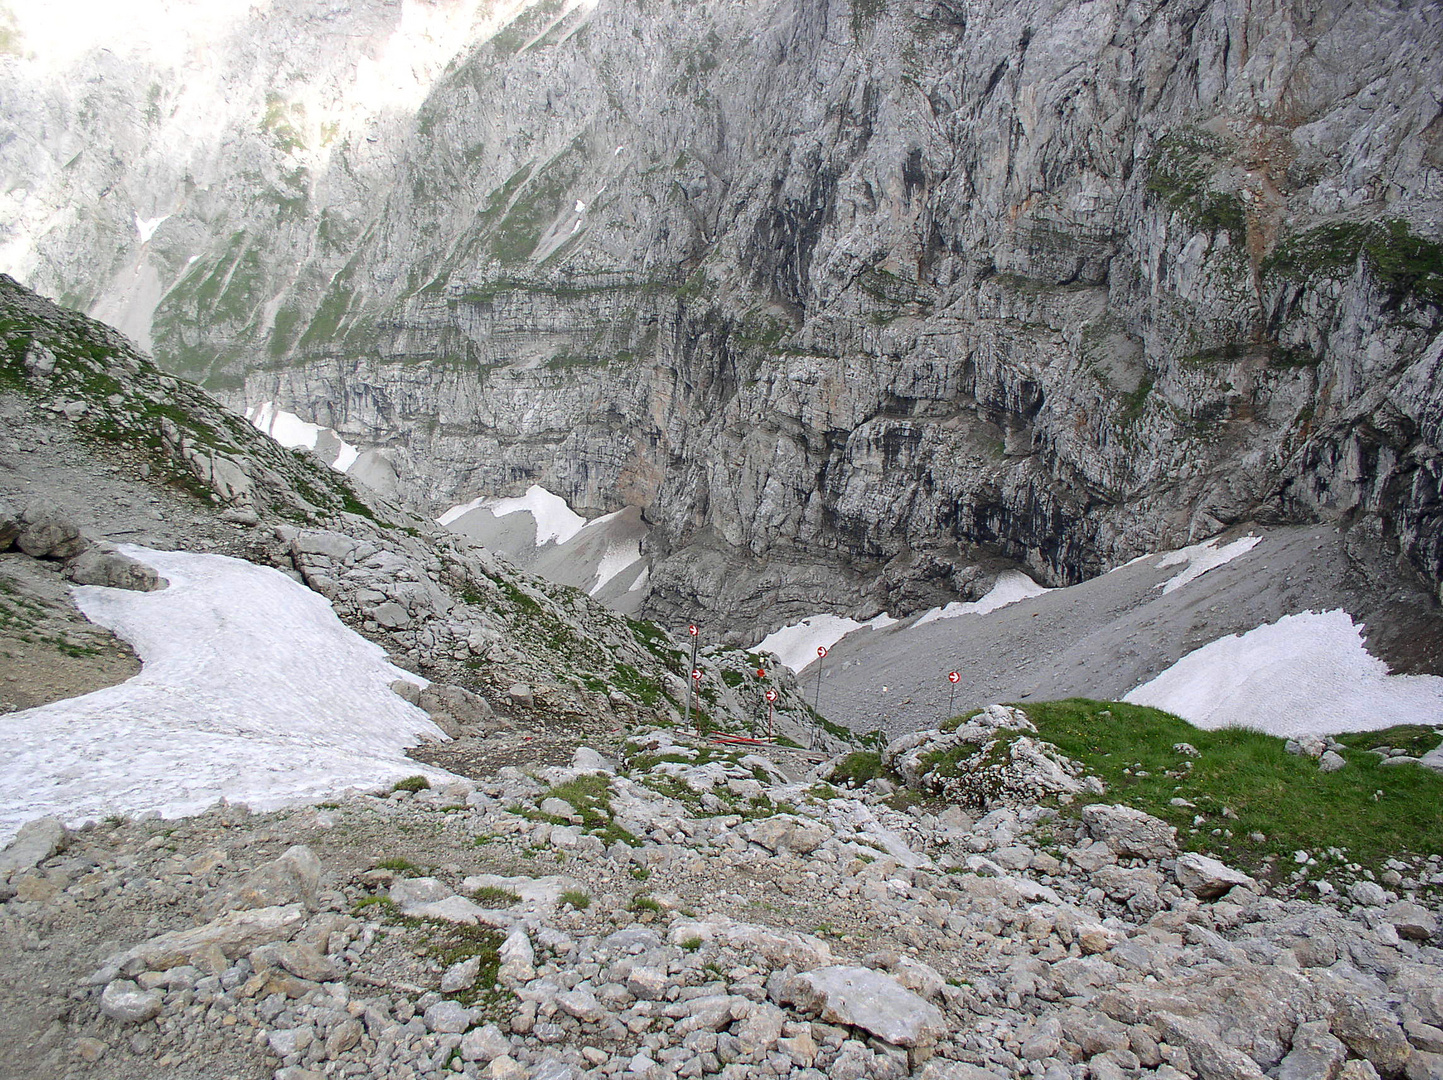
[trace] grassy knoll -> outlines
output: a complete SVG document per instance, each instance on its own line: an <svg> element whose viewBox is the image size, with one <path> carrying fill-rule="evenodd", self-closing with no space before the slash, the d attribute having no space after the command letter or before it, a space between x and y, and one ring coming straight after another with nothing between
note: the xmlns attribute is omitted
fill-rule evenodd
<svg viewBox="0 0 1443 1080"><path fill-rule="evenodd" d="M1213 853L1251 872L1269 872L1275 878L1296 872L1295 851L1307 851L1319 860L1305 872L1311 878L1331 869L1379 871L1385 860L1443 853L1443 776L1414 765L1384 767L1369 748L1385 744L1422 753L1439 744L1433 729L1412 727L1338 736L1348 765L1335 773L1320 773L1316 760L1284 752L1285 739L1239 729L1204 731L1160 710L1127 704L1073 699L1023 706L1042 736L1107 783L1107 794L1090 800L1128 804L1177 825L1182 848ZM1195 759L1172 749L1183 742L1197 749Z"/></svg>

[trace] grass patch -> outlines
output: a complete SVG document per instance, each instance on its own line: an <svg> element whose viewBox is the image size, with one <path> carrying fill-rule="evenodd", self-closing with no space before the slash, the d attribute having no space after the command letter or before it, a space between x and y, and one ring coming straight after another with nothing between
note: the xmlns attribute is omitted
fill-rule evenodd
<svg viewBox="0 0 1443 1080"><path fill-rule="evenodd" d="M588 893L578 890L568 890L561 893L559 898L562 905L568 905L579 911L589 908L591 901L591 897Z"/></svg>
<svg viewBox="0 0 1443 1080"><path fill-rule="evenodd" d="M358 900L352 907L352 914L357 917L380 917L387 920L399 916L399 910L396 904L387 897L382 895L369 895Z"/></svg>
<svg viewBox="0 0 1443 1080"><path fill-rule="evenodd" d="M404 791L413 793L430 789L431 785L428 779L420 774L397 781L392 788L392 792Z"/></svg>
<svg viewBox="0 0 1443 1080"><path fill-rule="evenodd" d="M647 911L659 914L663 909L661 904L652 897L644 895L635 896L631 904L631 909L638 912Z"/></svg>
<svg viewBox="0 0 1443 1080"><path fill-rule="evenodd" d="M700 949L703 943L701 937L689 937L678 943L680 948L686 951L694 952Z"/></svg>
<svg viewBox="0 0 1443 1080"><path fill-rule="evenodd" d="M510 906L520 902L521 898L518 894L504 888L496 886L482 886L472 892L472 899L481 904L491 906Z"/></svg>
<svg viewBox="0 0 1443 1080"><path fill-rule="evenodd" d="M880 752L874 751L855 751L843 758L832 770L828 778L833 783L859 787L871 780L884 776Z"/></svg>
<svg viewBox="0 0 1443 1080"><path fill-rule="evenodd" d="M424 876L424 871L409 860L403 857L389 857L377 863L375 868L390 871L401 876Z"/></svg>
<svg viewBox="0 0 1443 1080"><path fill-rule="evenodd" d="M1085 800L1128 804L1176 825L1183 849L1211 852L1254 873L1266 873L1272 863L1284 860L1290 869L1292 852L1339 849L1349 862L1376 871L1386 859L1443 851L1443 776L1412 765L1384 767L1366 748L1384 745L1420 750L1438 745L1432 729L1412 727L1338 737L1348 765L1335 773L1321 773L1314 759L1285 752L1285 739L1240 729L1204 731L1160 710L1127 704L1071 699L1023 706L1043 737L1107 782L1107 794ZM1187 742L1200 753L1192 759L1172 749ZM1174 806L1172 799L1184 799L1192 806Z"/></svg>

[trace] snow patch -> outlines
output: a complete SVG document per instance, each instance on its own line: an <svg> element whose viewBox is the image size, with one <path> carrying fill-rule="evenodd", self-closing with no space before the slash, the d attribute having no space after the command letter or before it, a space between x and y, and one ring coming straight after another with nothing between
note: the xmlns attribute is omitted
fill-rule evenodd
<svg viewBox="0 0 1443 1080"><path fill-rule="evenodd" d="M755 646L755 650L774 653L783 664L795 672L800 672L817 659L817 647L825 647L829 649L845 636L860 629L880 629L894 624L898 621L883 613L864 623L849 618L828 614L820 614L809 617L771 633Z"/></svg>
<svg viewBox="0 0 1443 1080"><path fill-rule="evenodd" d="M344 473L353 465L360 455L360 451L340 437L332 429L305 421L295 414L280 409L275 402L267 401L248 408L245 415L252 425L287 448L299 448L315 450L323 435L333 438L339 445L336 457L329 465L335 470Z"/></svg>
<svg viewBox="0 0 1443 1080"><path fill-rule="evenodd" d="M145 593L91 586L74 588L77 605L90 619L131 642L144 663L141 673L119 686L5 716L6 739L0 750L0 845L30 818L53 814L73 824L110 814L155 811L168 818L200 812L225 797L263 811L296 802L317 800L350 788L373 788L419 772L440 779L450 776L404 757L404 749L422 740L446 738L427 716L388 689L392 680L424 681L389 664L382 649L341 624L327 600L277 571L225 556L155 551L126 545L123 552L153 567L171 583L160 591Z"/></svg>
<svg viewBox="0 0 1443 1080"><path fill-rule="evenodd" d="M913 629L935 621L973 614L983 615L1029 598L1044 594L1050 590L1039 585L1026 575L1017 571L1006 571L998 576L991 590L976 602L952 602L941 608L934 608L927 611L912 624Z"/></svg>
<svg viewBox="0 0 1443 1080"><path fill-rule="evenodd" d="M1164 594L1168 594L1196 579L1203 574L1248 552L1262 540L1261 536L1249 535L1217 548L1218 538L1167 553L1160 558L1157 564L1160 569L1187 563L1184 570L1160 586Z"/></svg>
<svg viewBox="0 0 1443 1080"><path fill-rule="evenodd" d="M438 524L446 526L475 509L484 508L497 517L519 512L530 513L537 527L534 545L538 548L549 542L564 544L586 526L586 519L574 512L563 498L538 485L531 485L522 497L510 498L483 497L448 510L437 519Z"/></svg>
<svg viewBox="0 0 1443 1080"><path fill-rule="evenodd" d="M142 219L137 211L134 215L134 220L139 240L142 245L148 243L160 225L172 215L167 214L153 219Z"/></svg>
<svg viewBox="0 0 1443 1080"><path fill-rule="evenodd" d="M1443 677L1390 675L1385 663L1366 651L1361 630L1345 610L1288 615L1240 635L1228 635L1191 652L1150 681L1130 691L1123 700L1167 710L1206 730L1236 725L1280 736L1374 730L1401 724L1436 724L1443 713Z"/></svg>

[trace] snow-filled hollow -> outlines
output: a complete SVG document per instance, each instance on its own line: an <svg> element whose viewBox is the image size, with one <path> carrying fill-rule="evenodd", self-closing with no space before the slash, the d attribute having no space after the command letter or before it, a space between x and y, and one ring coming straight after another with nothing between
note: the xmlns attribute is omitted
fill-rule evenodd
<svg viewBox="0 0 1443 1080"><path fill-rule="evenodd" d="M1251 551L1261 540L1261 536L1249 535L1219 547L1217 538L1166 553L1160 557L1157 566L1162 569L1186 563L1183 570L1159 586L1165 596L1191 582L1209 571Z"/></svg>
<svg viewBox="0 0 1443 1080"><path fill-rule="evenodd" d="M1361 628L1342 610L1289 615L1241 634L1224 636L1188 654L1153 679L1125 694L1124 701L1161 708L1207 730L1236 726L1279 736L1377 730L1401 724L1439 724L1443 719L1443 678L1426 675L1392 675L1383 661L1366 652Z"/></svg>
<svg viewBox="0 0 1443 1080"><path fill-rule="evenodd" d="M245 416L252 425L288 449L303 449L316 450L323 434L329 433L339 445L336 457L327 463L336 471L345 473L359 457L359 450L339 437L330 429L304 420L294 413L282 410L273 402L267 401L247 409Z"/></svg>
<svg viewBox="0 0 1443 1080"><path fill-rule="evenodd" d="M830 648L847 635L862 629L879 629L893 625L898 621L883 613L864 623L845 617L828 614L820 614L808 617L771 633L755 646L758 651L774 653L783 664L794 672L800 672L819 658L818 648Z"/></svg>
<svg viewBox="0 0 1443 1080"><path fill-rule="evenodd" d="M975 602L952 602L943 607L928 610L913 623L913 627L919 627L935 621L969 615L984 615L1027 599L1041 595L1050 591L1019 571L1007 571L1000 574L987 594Z"/></svg>
<svg viewBox="0 0 1443 1080"><path fill-rule="evenodd" d="M424 682L389 663L383 650L342 624L326 600L277 571L225 556L153 551L126 545L124 553L154 567L170 584L150 594L87 585L73 589L77 604L88 617L131 643L144 664L141 672L123 684L5 716L7 739L0 749L0 845L27 820L53 814L71 825L113 814L176 817L203 811L223 798L261 811L325 798L352 789L372 789L418 773L443 781L456 778L405 757L405 749L424 740L446 739L426 714L389 689L395 679Z"/></svg>
<svg viewBox="0 0 1443 1080"><path fill-rule="evenodd" d="M563 498L538 485L531 485L522 496L510 498L484 497L450 508L436 519L438 525L447 526L475 509L486 509L496 517L523 512L530 514L535 524L534 546L539 548L548 543L564 544L584 528L587 523L586 519L572 510Z"/></svg>

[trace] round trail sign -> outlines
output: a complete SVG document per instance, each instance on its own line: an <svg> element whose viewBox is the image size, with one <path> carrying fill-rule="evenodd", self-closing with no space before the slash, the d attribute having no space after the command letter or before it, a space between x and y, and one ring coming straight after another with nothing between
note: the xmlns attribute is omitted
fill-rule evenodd
<svg viewBox="0 0 1443 1080"><path fill-rule="evenodd" d="M947 676L950 683L957 684L960 680L960 673L956 671L950 671Z"/></svg>
<svg viewBox="0 0 1443 1080"><path fill-rule="evenodd" d="M694 637L698 635L699 631L696 625L693 624L688 626L688 634Z"/></svg>
<svg viewBox="0 0 1443 1080"><path fill-rule="evenodd" d="M692 669L691 676L694 681L700 681L702 677L702 671L699 669Z"/></svg>
<svg viewBox="0 0 1443 1080"><path fill-rule="evenodd" d="M766 669L758 667L757 672L757 679L766 679Z"/></svg>
<svg viewBox="0 0 1443 1080"><path fill-rule="evenodd" d="M828 650L826 646L818 646L817 651L817 655L823 658L828 654Z"/></svg>
<svg viewBox="0 0 1443 1080"><path fill-rule="evenodd" d="M773 689L768 689L765 694L766 700L770 703L774 703L778 697L777 691Z"/></svg>

